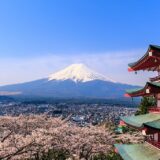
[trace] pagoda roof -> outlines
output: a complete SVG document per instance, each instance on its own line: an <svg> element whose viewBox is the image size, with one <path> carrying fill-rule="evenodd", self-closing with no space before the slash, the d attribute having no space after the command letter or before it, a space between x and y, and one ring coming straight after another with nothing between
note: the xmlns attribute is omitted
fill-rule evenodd
<svg viewBox="0 0 160 160"><path fill-rule="evenodd" d="M160 120L160 114L148 113L149 114L139 115L135 116L135 115L123 117L121 117L121 121L122 120L127 124L133 127L138 128L143 128L145 124L148 124L146 123L150 124L148 122L153 122L152 124L153 126L154 121Z"/></svg>
<svg viewBox="0 0 160 160"><path fill-rule="evenodd" d="M128 64L129 68L128 67L128 71L135 71L142 70L155 71L159 70L160 60L160 46L154 45L149 45L148 49L144 56L142 57L137 61L133 63Z"/></svg>
<svg viewBox="0 0 160 160"><path fill-rule="evenodd" d="M148 126L155 129L160 129L160 118L159 120L151 121L153 122L148 122L143 125Z"/></svg>
<svg viewBox="0 0 160 160"><path fill-rule="evenodd" d="M157 148L153 146L146 142L147 143L139 144L116 144L114 145L116 148L118 152L124 160L159 160L160 158L160 150Z"/></svg>
<svg viewBox="0 0 160 160"><path fill-rule="evenodd" d="M153 95L159 93L160 93L160 82L147 82L145 86L141 88L129 90L126 90L126 92L125 96L128 97L133 97L144 96L148 96Z"/></svg>

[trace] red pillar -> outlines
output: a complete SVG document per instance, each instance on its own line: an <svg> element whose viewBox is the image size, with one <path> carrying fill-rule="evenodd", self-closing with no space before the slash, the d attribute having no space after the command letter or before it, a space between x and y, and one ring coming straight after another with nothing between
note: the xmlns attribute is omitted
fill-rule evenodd
<svg viewBox="0 0 160 160"><path fill-rule="evenodd" d="M160 132L158 132L158 142L160 142Z"/></svg>

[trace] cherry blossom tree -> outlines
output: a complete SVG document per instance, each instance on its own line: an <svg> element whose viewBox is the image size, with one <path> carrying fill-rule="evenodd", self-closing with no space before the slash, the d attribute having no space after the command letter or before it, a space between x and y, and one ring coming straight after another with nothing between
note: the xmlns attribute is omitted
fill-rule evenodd
<svg viewBox="0 0 160 160"><path fill-rule="evenodd" d="M98 153L108 153L112 150L112 146L115 142L112 132L103 126L97 126L79 127L65 119L57 118L50 117L46 115L34 115L26 116L22 115L17 117L5 116L0 117L0 159L12 160L25 159L34 159L35 156L41 157L45 153L52 150L62 150L66 152L70 155L70 158L75 159L84 159L86 160L91 159L92 156Z"/></svg>

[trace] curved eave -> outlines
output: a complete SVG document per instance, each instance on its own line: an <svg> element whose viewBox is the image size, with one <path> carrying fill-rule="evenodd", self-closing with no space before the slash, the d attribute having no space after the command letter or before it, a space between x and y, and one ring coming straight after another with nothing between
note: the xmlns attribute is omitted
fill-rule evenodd
<svg viewBox="0 0 160 160"><path fill-rule="evenodd" d="M136 62L128 64L129 68L128 66L128 71L135 71L142 70L155 71L159 69L160 61L160 46L152 45L150 45L145 55Z"/></svg>
<svg viewBox="0 0 160 160"><path fill-rule="evenodd" d="M149 114L139 115L135 116L135 115L130 116L120 117L121 120L125 122L124 123L128 125L129 126L134 127L132 128L142 129L146 123L147 124L148 122L152 122L155 121L160 120L160 114L148 113Z"/></svg>
<svg viewBox="0 0 160 160"><path fill-rule="evenodd" d="M145 123L144 126L150 127L154 129L160 130L160 120L155 120L157 121L153 121Z"/></svg>
<svg viewBox="0 0 160 160"><path fill-rule="evenodd" d="M116 144L114 145L116 149L116 152L118 152L124 160L158 160L160 156L160 150L157 148L147 143L142 143L144 144Z"/></svg>
<svg viewBox="0 0 160 160"><path fill-rule="evenodd" d="M126 97L133 97L144 96L148 96L153 95L159 93L160 93L160 83L156 82L147 82L145 86L142 88L137 89L133 90L127 90L125 96Z"/></svg>
<svg viewBox="0 0 160 160"><path fill-rule="evenodd" d="M143 90L144 92L144 88L140 88L140 89L131 90L127 90L124 96L127 97L132 97L143 96L144 95Z"/></svg>

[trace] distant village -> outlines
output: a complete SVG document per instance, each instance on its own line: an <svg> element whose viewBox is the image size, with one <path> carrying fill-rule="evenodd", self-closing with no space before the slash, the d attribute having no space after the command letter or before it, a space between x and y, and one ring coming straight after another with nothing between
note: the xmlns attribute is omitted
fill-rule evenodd
<svg viewBox="0 0 160 160"><path fill-rule="evenodd" d="M0 115L3 115L18 116L22 114L24 115L37 114L45 114L49 116L56 117L60 117L63 119L68 118L68 120L72 122L77 124L77 125L82 127L85 126L92 124L92 125L96 125L104 122L111 122L117 125L119 121L121 116L127 116L131 115L135 113L137 109L135 108L128 108L125 106L121 106L102 104L69 104L65 103L49 104L36 104L32 103L26 104L18 102L0 102Z"/></svg>

